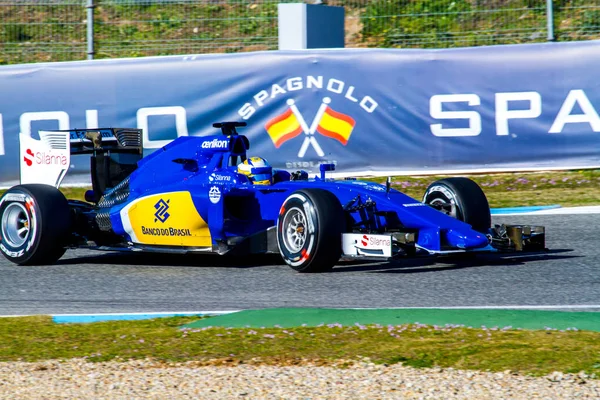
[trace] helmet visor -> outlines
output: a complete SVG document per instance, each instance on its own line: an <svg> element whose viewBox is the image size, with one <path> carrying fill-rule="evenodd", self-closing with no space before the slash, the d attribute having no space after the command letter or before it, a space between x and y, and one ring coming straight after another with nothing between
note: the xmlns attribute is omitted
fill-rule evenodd
<svg viewBox="0 0 600 400"><path fill-rule="evenodd" d="M260 174L252 176L252 180L256 183L257 182L266 182L264 181L270 182L272 177L272 175L270 174Z"/></svg>
<svg viewBox="0 0 600 400"><path fill-rule="evenodd" d="M253 175L271 174L272 172L272 168L268 166L266 167L255 167L251 168L251 172L249 172Z"/></svg>

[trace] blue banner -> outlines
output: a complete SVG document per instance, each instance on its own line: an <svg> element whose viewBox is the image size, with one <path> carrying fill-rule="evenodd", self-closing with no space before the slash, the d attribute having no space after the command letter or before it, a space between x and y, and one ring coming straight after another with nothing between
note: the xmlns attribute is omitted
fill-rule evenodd
<svg viewBox="0 0 600 400"><path fill-rule="evenodd" d="M39 129L58 129L108 127L136 127L144 129L144 145L148 153L179 136L215 134L212 122L235 120L247 121L249 127L239 130L250 138L250 154L265 157L275 168L317 170L321 162L334 162L339 174L366 175L457 173L600 167L600 97L596 73L600 60L600 42L589 41L434 50L388 49L349 49L216 54L38 64L0 67L0 184L7 186L18 179L18 132L29 133L35 138ZM88 159L74 160L70 174L78 182L87 182Z"/></svg>

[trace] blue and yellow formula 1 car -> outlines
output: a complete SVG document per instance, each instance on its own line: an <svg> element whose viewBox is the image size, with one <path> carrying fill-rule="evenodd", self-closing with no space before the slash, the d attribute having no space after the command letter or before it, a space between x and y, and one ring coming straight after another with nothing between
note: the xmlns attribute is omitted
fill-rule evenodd
<svg viewBox="0 0 600 400"><path fill-rule="evenodd" d="M422 203L386 185L350 179L336 180L325 178L334 165L321 164L321 176L310 177L304 172L273 171L258 158L247 158L249 140L235 130L246 123L226 122L214 124L222 133L207 137L181 137L146 157L142 156L142 132L136 129L97 129L40 132L40 140L21 136L21 184L10 189L0 198L1 252L12 262L23 265L55 263L69 247L105 250L235 254L279 253L287 264L298 272L317 272L330 270L342 258L388 259L406 256L493 251L537 251L545 248L545 228L536 226L491 226L490 209L485 195L476 183L466 178L451 178L438 181L427 187ZM90 154L92 190L86 192L86 201L67 200L58 188L69 166L71 154ZM251 177L262 176L260 184Z"/></svg>

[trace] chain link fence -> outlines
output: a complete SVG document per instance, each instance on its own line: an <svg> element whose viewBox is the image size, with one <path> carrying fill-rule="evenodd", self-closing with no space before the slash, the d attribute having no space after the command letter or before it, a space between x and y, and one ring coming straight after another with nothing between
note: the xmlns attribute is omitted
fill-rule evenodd
<svg viewBox="0 0 600 400"><path fill-rule="evenodd" d="M235 52L277 49L277 4L299 0L0 0L0 64L87 59L88 34L93 36L95 58L129 57L217 52ZM346 7L346 47L391 47L436 48L534 42L549 40L582 40L600 37L600 0L552 0L549 14L547 0L330 0L326 4Z"/></svg>
<svg viewBox="0 0 600 400"><path fill-rule="evenodd" d="M80 0L51 1L45 0L0 0L0 64L72 60L80 60L86 58L86 12L85 3Z"/></svg>

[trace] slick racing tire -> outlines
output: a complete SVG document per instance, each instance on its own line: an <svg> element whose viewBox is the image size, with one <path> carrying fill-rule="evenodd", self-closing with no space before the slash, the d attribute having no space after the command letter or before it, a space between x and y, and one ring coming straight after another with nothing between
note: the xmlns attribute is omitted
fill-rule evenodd
<svg viewBox="0 0 600 400"><path fill-rule="evenodd" d="M423 202L443 212L472 226L473 230L486 234L491 226L491 215L488 201L483 191L475 182L470 179L461 177L453 177L439 180L429 185L424 195Z"/></svg>
<svg viewBox="0 0 600 400"><path fill-rule="evenodd" d="M41 265L55 263L65 252L65 238L69 235L71 226L71 216L68 203L63 194L57 189L51 186L38 184L29 184L16 186L7 191L0 199L0 251L8 260L20 265Z"/></svg>
<svg viewBox="0 0 600 400"><path fill-rule="evenodd" d="M288 265L296 271L305 273L324 272L332 269L341 256L341 244L342 234L345 229L345 221L343 209L337 197L330 192L320 189L305 189L293 193L283 202L277 224L277 241L281 256Z"/></svg>

